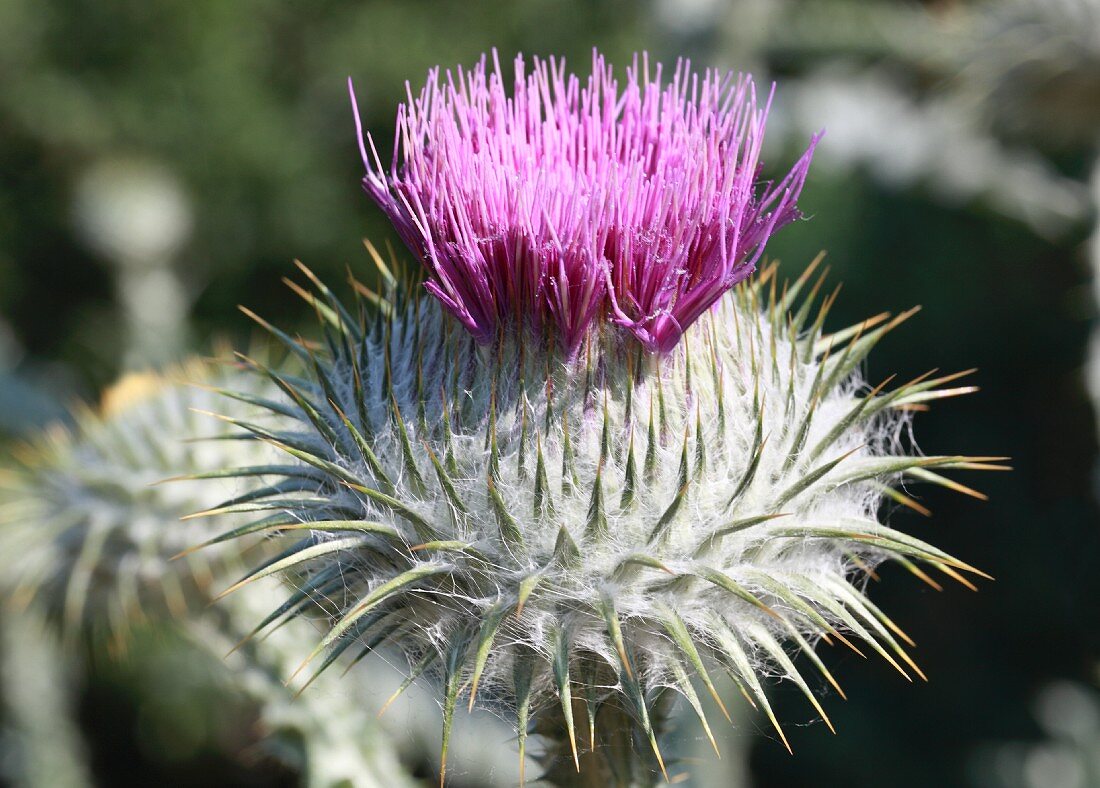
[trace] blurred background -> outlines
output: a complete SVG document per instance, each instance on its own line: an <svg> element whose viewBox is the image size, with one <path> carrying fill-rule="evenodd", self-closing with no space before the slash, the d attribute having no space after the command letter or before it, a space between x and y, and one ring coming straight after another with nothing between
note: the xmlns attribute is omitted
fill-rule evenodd
<svg viewBox="0 0 1100 788"><path fill-rule="evenodd" d="M691 785L775 787L830 785L1083 787L1100 785L1100 519L1097 507L1097 428L1091 396L1100 397L1100 339L1093 341L1100 265L1100 0L330 0L308 4L253 0L0 0L0 441L14 441L65 415L74 400L92 401L120 374L207 351L218 337L247 344L250 324L235 308L240 302L286 327L312 324L310 310L280 283L298 257L331 283L368 270L361 240L397 241L359 187L360 167L344 79L353 76L364 121L388 151L396 103L435 65L469 64L494 45L506 62L516 53L563 55L583 74L596 45L617 65L642 48L666 63L687 55L698 65L728 67L779 83L766 158L768 172L782 172L814 130L826 130L800 204L811 219L782 231L768 248L795 275L823 248L842 289L835 324L921 303L923 311L872 354L869 378L975 368L980 393L918 415L915 432L924 451L1012 456L1015 473L974 479L989 503L933 489L922 499L936 517L899 511L894 522L995 575L977 594L955 587L938 594L902 572L886 571L872 595L914 637L929 684L909 685L887 667L830 651L828 657L851 700L826 702L839 736L813 723L796 690L776 693L796 756L791 757L747 711L726 739L727 759L712 763L688 722L679 729L681 755L699 763ZM221 689L218 660L188 659L184 641L156 632L126 660L64 667L80 779L98 785L296 785L300 777L254 751L247 699ZM4 669L0 778L22 785L34 721L26 716L26 638L8 633ZM457 751L456 784L507 784L512 778ZM500 727L489 734L509 761L514 744Z"/></svg>

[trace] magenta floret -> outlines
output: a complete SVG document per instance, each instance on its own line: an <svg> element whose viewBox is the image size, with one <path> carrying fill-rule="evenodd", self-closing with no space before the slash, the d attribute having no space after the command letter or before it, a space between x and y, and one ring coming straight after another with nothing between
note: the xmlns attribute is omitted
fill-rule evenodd
<svg viewBox="0 0 1100 788"><path fill-rule="evenodd" d="M509 97L495 52L491 70L485 57L471 70L431 71L425 88L399 107L393 157L386 169L369 134L359 142L367 172L363 185L428 271L426 287L480 341L489 342L506 326L524 325L551 334L571 354L596 321L607 321L629 332L650 352L665 352L726 291L751 274L771 234L800 216L796 205L818 137L779 183L759 182L760 152L772 94L760 108L751 77L710 71L699 74L682 60L666 85L659 64L651 74L647 56L636 56L621 87L601 54L593 54L592 75L585 83L565 70L565 61L533 59L529 74L523 56L516 57L513 92Z"/></svg>

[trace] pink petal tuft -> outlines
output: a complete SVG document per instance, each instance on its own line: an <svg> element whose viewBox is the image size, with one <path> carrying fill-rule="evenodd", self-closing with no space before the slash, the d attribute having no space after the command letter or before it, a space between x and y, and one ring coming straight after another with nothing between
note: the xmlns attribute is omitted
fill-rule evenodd
<svg viewBox="0 0 1100 788"><path fill-rule="evenodd" d="M392 162L385 168L369 135L359 145L367 170L363 185L428 271L427 289L480 341L489 342L505 327L525 324L539 332L549 329L569 354L575 352L596 320L619 325L652 353L671 350L685 330L733 286L751 275L770 235L800 216L796 206L818 137L780 183L759 183L760 155L771 95L760 108L752 78L710 70L699 75L681 60L667 85L658 64L651 75L647 55L635 56L622 89L601 54L593 53L592 75L584 84L557 59L515 60L514 86L509 97L495 52L491 69L485 57L471 70L431 71L424 89L399 107Z"/></svg>

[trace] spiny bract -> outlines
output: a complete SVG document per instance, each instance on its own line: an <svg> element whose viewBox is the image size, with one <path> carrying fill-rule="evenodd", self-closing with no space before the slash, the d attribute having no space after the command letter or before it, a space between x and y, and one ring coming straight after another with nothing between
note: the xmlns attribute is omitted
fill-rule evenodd
<svg viewBox="0 0 1100 788"><path fill-rule="evenodd" d="M623 733L601 719L630 719L655 765L664 768L654 730L654 702L668 690L682 694L707 726L697 684L725 711L711 676L724 670L781 733L760 677L776 673L794 682L823 717L824 713L789 651L794 649L835 685L814 647L817 641L862 641L905 675L919 671L903 648L904 635L863 593L863 580L881 560L894 559L934 584L919 564L959 579L975 569L877 519L884 497L921 508L896 487L905 479L966 489L940 475L942 470L993 468L990 458L909 455L900 439L906 411L971 389L949 387L959 375L925 375L902 386L868 388L857 370L873 346L911 313L878 316L835 333L822 333L831 303L810 270L790 286L778 287L774 266L725 295L666 356L652 356L615 338L612 327L594 328L573 359L519 331L482 346L432 298L399 283L375 253L388 292L381 296L356 283L356 305L349 311L305 267L317 295L295 286L324 319L325 346L296 342L265 322L312 370L304 381L256 367L280 385L291 404L277 413L298 423L292 428L234 421L301 462L293 478L308 480L309 494L293 499L278 492L251 505L271 514L236 533L310 531L252 577L290 570L300 586L270 622L309 612L319 600L333 621L310 660L328 650L322 670L353 645L365 652L386 643L407 653L415 677L434 673L444 685L444 751L459 697L511 712L517 723L521 756L530 724L561 725L576 763L586 743L592 749Z"/></svg>
<svg viewBox="0 0 1100 788"><path fill-rule="evenodd" d="M226 409L224 397L214 391L190 385L183 381L226 382L230 376L197 359L169 373L131 373L106 392L100 410L78 409L73 429L57 425L14 453L15 465L5 471L0 489L0 532L6 569L3 590L20 605L34 601L70 634L123 636L131 624L146 617L176 617L205 606L211 599L213 577L226 572L228 563L239 573L241 546L193 555L172 564L171 557L195 544L195 529L179 522L180 516L223 499L229 490L242 487L240 481L152 486L173 474L215 469L227 463L252 464L272 455L270 448L256 442L221 444L187 441L210 421L194 410ZM232 388L256 391L256 378L239 376ZM239 402L228 409L238 416L251 410ZM206 532L227 527L224 523L210 523Z"/></svg>

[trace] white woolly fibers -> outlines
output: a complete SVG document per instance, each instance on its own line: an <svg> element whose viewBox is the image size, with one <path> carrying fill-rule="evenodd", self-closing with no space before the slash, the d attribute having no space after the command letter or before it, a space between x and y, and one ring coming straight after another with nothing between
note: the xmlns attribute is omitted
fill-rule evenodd
<svg viewBox="0 0 1100 788"><path fill-rule="evenodd" d="M777 675L794 681L820 712L820 706L787 651L799 650L830 683L833 679L812 648L819 639L861 638L902 672L916 671L893 624L862 592L863 579L882 559L895 558L926 578L917 561L954 576L971 567L878 521L884 497L916 505L892 484L903 478L944 484L930 468L978 467L971 458L914 456L901 438L909 407L966 390L942 388L956 375L869 390L858 370L874 343L902 320L879 317L827 336L821 329L832 299L814 304L820 282L800 301L807 275L779 293L771 270L730 292L664 357L647 356L608 326L594 331L571 360L521 330L479 346L431 300L396 289L353 317L321 283L313 300L326 324L328 354L285 340L313 369L304 381L257 368L290 395L273 428L239 425L271 439L300 461L298 477L314 482L299 498L273 497L264 530L309 534L286 552L281 565L299 584L282 615L306 614L320 598L333 626L318 648L333 649L322 669L349 646L389 643L443 682L445 735L459 694L518 716L521 748L530 710L557 717L576 754L572 700L583 697L591 720L608 704L626 710L658 755L651 710L663 687L680 692L703 717L693 681L713 690L708 670L725 670L776 724L758 676Z"/></svg>

